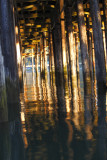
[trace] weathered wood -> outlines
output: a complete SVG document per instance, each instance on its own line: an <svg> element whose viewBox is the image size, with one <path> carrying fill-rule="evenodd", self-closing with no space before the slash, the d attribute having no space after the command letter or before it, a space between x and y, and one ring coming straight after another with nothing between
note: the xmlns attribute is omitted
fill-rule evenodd
<svg viewBox="0 0 107 160"><path fill-rule="evenodd" d="M68 76L67 74L68 81L69 93L72 98L73 95L72 90L72 82L71 78L72 80L71 66L71 62L70 49L69 34L71 30L72 26L71 27L72 21L72 12L71 8L67 7L65 7L65 17L66 21L65 19L66 34L66 40L67 54L67 62ZM68 1L66 0L65 2L65 6L69 6ZM72 96L71 95L72 93Z"/></svg>
<svg viewBox="0 0 107 160"><path fill-rule="evenodd" d="M4 61L2 53L1 44L1 35L0 37L0 122L3 122L8 121L8 116L7 101L6 89L5 82L5 74L4 65Z"/></svg>
<svg viewBox="0 0 107 160"><path fill-rule="evenodd" d="M78 43L78 33L76 33L75 36L75 40L76 54L76 65L77 79L77 85L78 89L79 103L79 108L81 112L82 109L82 104L81 93L80 82L80 78L79 65L79 56Z"/></svg>
<svg viewBox="0 0 107 160"><path fill-rule="evenodd" d="M50 36L50 46L51 58L51 63L52 67L51 65L52 71L53 73L55 70L54 58L53 47L52 32L51 31Z"/></svg>
<svg viewBox="0 0 107 160"><path fill-rule="evenodd" d="M106 53L107 51L107 0L103 0L104 13L105 19L105 30L106 42ZM107 53L106 54L107 56Z"/></svg>
<svg viewBox="0 0 107 160"><path fill-rule="evenodd" d="M72 81L72 85L73 99L73 110L74 112L78 112L79 110L79 105L78 101L79 99L78 94L77 79L76 63L76 54L75 45L75 41L72 29L71 32L69 34L69 38L70 50L70 54L71 68Z"/></svg>
<svg viewBox="0 0 107 160"><path fill-rule="evenodd" d="M84 89L90 87L91 83L90 85L90 79L91 81L90 76L89 61L88 52L87 43L87 39L86 28L84 18L84 13L83 4L83 0L77 0L77 4L78 18L78 23L79 33L80 41L81 55L82 59L83 73L84 85Z"/></svg>
<svg viewBox="0 0 107 160"><path fill-rule="evenodd" d="M53 45L54 53L55 69L55 74L56 84L57 90L58 106L60 111L63 112L66 110L65 102L64 93L64 86L63 71L63 66L62 53L61 38L61 27L60 25L58 15L57 17L58 11L58 7L56 10L55 16L56 15L54 20L53 18L53 22L55 19L55 26L52 33L53 35Z"/></svg>
<svg viewBox="0 0 107 160"><path fill-rule="evenodd" d="M19 29L18 24L15 26L15 33L16 47L17 61L18 70L18 74L20 89L24 88L23 87L23 79L22 66L22 62L21 49L20 37L19 33ZM15 22L17 23L19 22Z"/></svg>
<svg viewBox="0 0 107 160"><path fill-rule="evenodd" d="M103 0L103 4L104 12L105 22L104 20L105 30L105 41L106 45L105 52L105 56L106 70L106 87L107 85L107 0Z"/></svg>
<svg viewBox="0 0 107 160"><path fill-rule="evenodd" d="M92 20L93 34L94 40L95 56L96 69L97 83L98 87L100 87L100 88L106 85L106 76L105 61L104 51L103 38L101 27L101 23L100 10L98 5L98 1L96 0L90 0L90 9Z"/></svg>
<svg viewBox="0 0 107 160"><path fill-rule="evenodd" d="M54 49L54 53L55 67L57 69L54 69L58 72L59 72L63 73L63 69L62 56L61 41L61 31L60 33L61 29L60 31L60 25L57 25L57 23L53 31L53 43L54 41L53 45Z"/></svg>
<svg viewBox="0 0 107 160"><path fill-rule="evenodd" d="M61 40L62 40L62 55L63 55L63 66L64 66L64 70L67 71L67 57L66 57L67 55L66 55L66 35L65 35L65 21L63 19L65 18L65 13L64 13L64 10L62 11L63 7L64 7L64 0L60 0L60 13L61 13L60 18L61 18ZM62 11L62 12L61 11Z"/></svg>
<svg viewBox="0 0 107 160"><path fill-rule="evenodd" d="M49 51L49 60L50 72L52 72L52 54L51 49L50 36L50 28L48 31L48 39Z"/></svg>
<svg viewBox="0 0 107 160"><path fill-rule="evenodd" d="M53 47L54 47L54 52L55 68L55 76L56 82L57 92L58 104L59 108L62 112L65 111L65 106L64 91L64 87L63 72L63 67L62 60L61 45L60 33L59 29L60 29L58 25L57 27L55 27L53 38L54 42L55 43Z"/></svg>
<svg viewBox="0 0 107 160"><path fill-rule="evenodd" d="M18 76L17 63L15 39L15 23L13 13L13 4L12 0L0 0L0 15L1 29L1 40L2 51L4 59L5 74L6 84L7 101L9 109L9 113L13 112L14 114L14 108L17 112L18 114L19 108L19 89ZM15 108L14 106L15 104Z"/></svg>

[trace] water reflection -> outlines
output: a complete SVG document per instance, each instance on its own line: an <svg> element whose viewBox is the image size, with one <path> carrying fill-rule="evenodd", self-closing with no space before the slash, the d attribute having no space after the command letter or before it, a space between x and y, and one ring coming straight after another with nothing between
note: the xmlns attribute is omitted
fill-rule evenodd
<svg viewBox="0 0 107 160"><path fill-rule="evenodd" d="M21 124L20 120L17 119L17 120L1 124L0 125L0 159L3 160L24 160L25 157L24 152L24 145L23 141L21 128Z"/></svg>
<svg viewBox="0 0 107 160"><path fill-rule="evenodd" d="M65 74L64 78L65 80L61 79L60 84L57 83L57 79L55 82L55 74L53 71L51 74L48 67L44 74L37 70L34 74L26 73L26 76L24 78L24 94L22 93L20 94L21 104L21 114L22 128L25 151L25 159L28 160L32 159L39 160L71 160L87 160L85 159L92 160L96 159L99 160L106 160L106 149L107 141L106 132L107 134L106 127L106 120L107 118L105 113L106 103L106 93L103 91L99 92L98 99L96 95L93 98L93 94L91 88L88 88L85 93L80 96L83 97L84 95L84 106L82 101L76 101L73 104L72 102L76 98L71 96L70 97L72 90L68 87L71 87L69 78L68 80ZM80 88L82 91L82 83L80 77ZM81 107L76 106L76 103L82 103L78 105ZM96 92L96 88L94 88L94 95ZM58 75L59 78L62 78L62 75ZM95 103L97 98L98 103L99 104ZM96 86L96 80L95 82L94 86ZM33 79L35 75L35 81ZM94 98L94 103L92 102ZM76 112L73 111L74 108Z"/></svg>

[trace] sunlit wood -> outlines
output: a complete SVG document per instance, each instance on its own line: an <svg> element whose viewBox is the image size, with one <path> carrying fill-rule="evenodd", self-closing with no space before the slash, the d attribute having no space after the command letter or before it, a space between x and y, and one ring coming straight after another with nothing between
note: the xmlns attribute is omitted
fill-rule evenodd
<svg viewBox="0 0 107 160"><path fill-rule="evenodd" d="M62 35L61 33L62 39L62 48L63 60L63 64L65 68L67 66L66 53L66 39L65 28L65 24L64 17L65 19L64 11L62 11L62 10L64 6L64 0L60 0L60 8L61 16L60 14L61 20L61 31Z"/></svg>

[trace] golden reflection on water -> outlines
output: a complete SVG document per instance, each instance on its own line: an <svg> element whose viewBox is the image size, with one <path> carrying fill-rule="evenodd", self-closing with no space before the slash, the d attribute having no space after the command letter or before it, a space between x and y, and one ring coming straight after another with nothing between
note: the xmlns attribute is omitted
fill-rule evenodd
<svg viewBox="0 0 107 160"><path fill-rule="evenodd" d="M96 81L94 81L94 97L91 97L90 93L84 96L85 103L83 104L82 100L77 100L71 95L72 89L70 89L71 85L69 79L65 73L64 80L64 93L66 112L59 113L57 102L58 101L56 84L55 79L55 73L51 72L48 68L45 73L46 74L42 74L39 70L35 72L26 73L24 77L24 91L20 94L21 104L21 118L22 124L23 138L27 152L27 159L31 159L32 155L34 155L34 159L37 160L43 159L43 157L47 157L46 159L53 159L59 160L60 158L68 160L74 159L80 156L80 160L90 159L91 160L94 154L96 154L96 150L97 144L100 145L100 140L98 144L98 135L102 136L101 128L97 126L99 126L98 118L97 95ZM81 157L81 150L75 149L79 147L80 148L84 147L89 151L87 152L84 148L84 152L82 154L85 159ZM103 137L103 142L102 147L106 148L105 147L105 143L106 137ZM94 98L94 107L92 102ZM81 95L81 99L83 99L83 95ZM81 84L80 89L83 89ZM56 158L57 154L60 156ZM107 101L106 103L106 109L107 107ZM105 126L102 125L103 129ZM76 105L78 103L79 107ZM49 158L53 156L53 158ZM102 160L106 160L105 158ZM107 115L106 120L107 122ZM106 96L107 99L107 93ZM99 118L102 119L102 117Z"/></svg>
<svg viewBox="0 0 107 160"><path fill-rule="evenodd" d="M65 95L66 107L66 111L69 113L71 110L70 105L71 107L70 101L71 103L70 89L69 91L70 86L68 81L68 77L67 74L64 74L65 84Z"/></svg>

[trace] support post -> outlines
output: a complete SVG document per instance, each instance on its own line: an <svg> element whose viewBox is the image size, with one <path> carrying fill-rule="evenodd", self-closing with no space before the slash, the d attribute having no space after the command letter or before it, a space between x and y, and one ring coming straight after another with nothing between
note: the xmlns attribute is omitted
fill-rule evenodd
<svg viewBox="0 0 107 160"><path fill-rule="evenodd" d="M58 103L59 111L64 112L66 111L65 101L64 94L64 86L63 71L63 66L62 53L61 38L61 27L60 25L58 15L57 17L58 12L58 8L56 8L56 12L54 13L56 13L54 18L56 19L52 20L56 23L55 24L53 31L53 43L54 53L55 69L55 77L56 81L57 93Z"/></svg>
<svg viewBox="0 0 107 160"><path fill-rule="evenodd" d="M60 0L60 11L61 25L61 30L62 44L62 49L63 61L64 71L68 72L67 71L67 58L66 55L67 57L66 52L66 41L65 28L65 14L63 9L64 5L64 0Z"/></svg>
<svg viewBox="0 0 107 160"><path fill-rule="evenodd" d="M96 68L97 84L98 88L101 88L106 86L106 75L105 60L104 52L103 37L101 27L101 23L100 10L98 5L98 1L96 0L90 0L90 9L92 20L93 34L94 40L95 56Z"/></svg>
<svg viewBox="0 0 107 160"><path fill-rule="evenodd" d="M73 92L72 90L73 94L73 106L74 108L73 109L74 113L79 111L79 106L78 99L79 101L78 97L78 93L77 80L76 64L76 56L75 45L75 41L72 29L71 32L69 34L69 38L70 50L70 54L71 68L72 82L72 88Z"/></svg>
<svg viewBox="0 0 107 160"><path fill-rule="evenodd" d="M6 85L7 101L9 109L9 115L12 113L13 116L17 115L15 114L19 115L19 86L18 79L17 62L16 53L15 36L15 26L14 11L13 0L0 0L0 10L1 28L1 38L2 42L1 43L2 47L2 51L4 59L5 73Z"/></svg>
<svg viewBox="0 0 107 160"><path fill-rule="evenodd" d="M77 0L77 4L78 18L78 23L79 33L80 41L81 53L82 61L83 71L84 87L84 93L86 94L90 94L89 91L90 93L91 85L90 72L88 52L87 43L87 39L86 28L84 18L84 13L83 4L83 0Z"/></svg>
<svg viewBox="0 0 107 160"><path fill-rule="evenodd" d="M1 35L0 37L0 123L3 122L8 121L8 116L7 101L6 89L5 80L5 74L4 65L4 61L2 53L1 44Z"/></svg>

